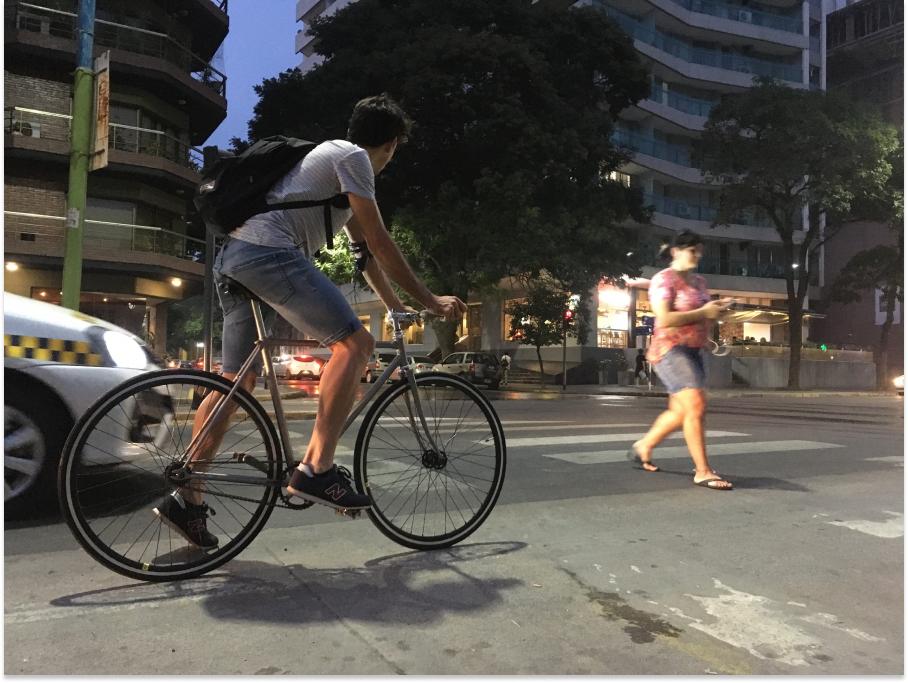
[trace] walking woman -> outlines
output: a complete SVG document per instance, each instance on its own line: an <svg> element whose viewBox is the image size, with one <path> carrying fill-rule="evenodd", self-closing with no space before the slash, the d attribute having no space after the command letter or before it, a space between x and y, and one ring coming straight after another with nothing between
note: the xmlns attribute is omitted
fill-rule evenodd
<svg viewBox="0 0 908 683"><path fill-rule="evenodd" d="M649 290L649 301L655 315L654 331L647 358L669 393L668 410L659 415L645 436L634 443L627 457L647 472L658 472L659 468L652 462L652 450L670 434L681 428L695 467L694 484L716 490L732 490L733 484L720 476L710 465L706 453L704 431L706 405L704 361L701 350L707 343L712 322L719 318L732 302L730 298L711 300L703 277L694 272L703 253L702 238L689 231L684 231L676 235L671 245L665 245L660 255L671 254L671 264L652 278Z"/></svg>

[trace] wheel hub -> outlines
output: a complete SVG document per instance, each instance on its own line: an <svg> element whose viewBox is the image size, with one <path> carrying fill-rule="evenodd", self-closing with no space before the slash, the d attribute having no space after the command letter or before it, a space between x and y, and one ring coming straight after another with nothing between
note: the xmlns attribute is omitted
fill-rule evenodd
<svg viewBox="0 0 908 683"><path fill-rule="evenodd" d="M422 462L423 466L429 469L440 470L446 468L447 458L445 454L432 450L425 450L422 457Z"/></svg>

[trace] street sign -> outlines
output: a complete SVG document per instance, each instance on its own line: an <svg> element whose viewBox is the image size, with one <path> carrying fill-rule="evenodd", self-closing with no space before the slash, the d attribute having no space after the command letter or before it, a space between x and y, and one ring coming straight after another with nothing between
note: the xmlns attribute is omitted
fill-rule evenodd
<svg viewBox="0 0 908 683"><path fill-rule="evenodd" d="M108 163L110 83L109 78L109 65L110 51L107 50L94 60L95 83L94 116L94 128L90 167L91 171L106 167Z"/></svg>

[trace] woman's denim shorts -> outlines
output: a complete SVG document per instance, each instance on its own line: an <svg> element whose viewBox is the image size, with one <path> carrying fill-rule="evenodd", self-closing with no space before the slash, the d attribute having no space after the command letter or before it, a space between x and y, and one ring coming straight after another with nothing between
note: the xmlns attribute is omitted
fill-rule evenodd
<svg viewBox="0 0 908 683"><path fill-rule="evenodd" d="M657 362L653 366L654 371L665 386L669 394L674 394L686 388L701 389L706 388L706 377L703 358L701 349L684 346L676 346L671 349Z"/></svg>
<svg viewBox="0 0 908 683"><path fill-rule="evenodd" d="M224 316L222 343L223 373L236 373L251 351L257 336L254 319L248 300L230 291L224 276L236 281L258 296L265 304L266 327L270 328L275 311L296 329L328 346L347 337L362 328L362 324L335 284L319 270L297 248L281 248L261 246L235 239L228 238L218 255L213 266L215 284ZM261 369L262 361L258 358L254 366L257 372Z"/></svg>

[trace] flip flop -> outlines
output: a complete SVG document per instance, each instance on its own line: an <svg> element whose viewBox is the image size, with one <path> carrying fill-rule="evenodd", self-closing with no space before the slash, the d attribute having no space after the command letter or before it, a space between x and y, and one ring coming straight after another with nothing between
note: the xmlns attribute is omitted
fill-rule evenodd
<svg viewBox="0 0 908 683"><path fill-rule="evenodd" d="M732 483L720 477L711 477L698 482L694 482L695 485L718 491L726 491L733 490L734 486L732 485L726 487L714 486L710 486L711 483L718 482L724 482L730 484Z"/></svg>
<svg viewBox="0 0 908 683"><path fill-rule="evenodd" d="M639 454L632 447L628 451L626 455L627 460L632 463L636 463L634 467L641 470L652 473L659 472L660 468L650 461L643 461ZM655 469L645 469L644 464L652 465Z"/></svg>

